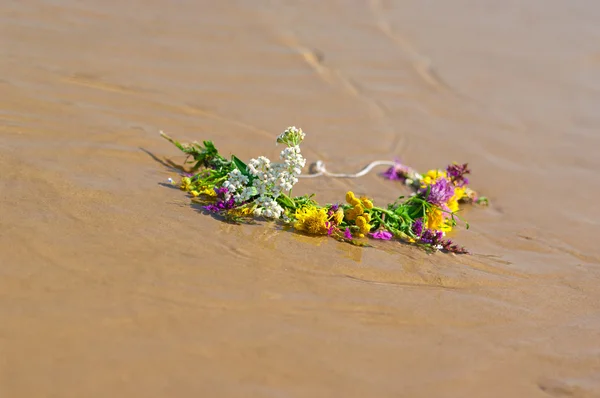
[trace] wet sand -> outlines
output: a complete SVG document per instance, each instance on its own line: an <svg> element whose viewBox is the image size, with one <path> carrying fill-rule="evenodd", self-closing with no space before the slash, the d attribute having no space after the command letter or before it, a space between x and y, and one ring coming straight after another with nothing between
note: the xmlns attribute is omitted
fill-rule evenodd
<svg viewBox="0 0 600 398"><path fill-rule="evenodd" d="M600 250L597 243L600 149L600 7L593 1L466 2L352 1L304 2L246 1L213 2L33 0L3 2L0 10L0 397L163 397L167 396L248 397L600 397ZM177 173L160 160L183 161L180 153L157 135L161 129L183 140L212 139L225 154L278 156L273 139L288 125L300 126L308 133L303 150L309 161L324 160L331 171L354 171L372 160L398 158L421 170L467 160L473 169L472 185L492 200L490 208L465 210L472 230L458 232L454 238L474 251L472 256L429 255L406 245L383 243L368 249L295 234L270 224L232 226L197 213L183 193L162 184ZM339 201L349 188L385 204L407 191L372 174L357 180L303 179L297 193L315 193L321 202Z"/></svg>

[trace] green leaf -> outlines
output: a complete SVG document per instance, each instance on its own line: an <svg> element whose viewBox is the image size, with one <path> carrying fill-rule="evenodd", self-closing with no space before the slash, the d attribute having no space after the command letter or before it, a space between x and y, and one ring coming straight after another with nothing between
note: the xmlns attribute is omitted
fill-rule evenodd
<svg viewBox="0 0 600 398"><path fill-rule="evenodd" d="M286 208L291 209L295 209L296 207L294 200L285 194L281 194L277 199L278 202Z"/></svg>
<svg viewBox="0 0 600 398"><path fill-rule="evenodd" d="M247 165L241 160L234 155L232 155L232 160L237 169L244 175L248 177L250 177L250 175L247 169Z"/></svg>
<svg viewBox="0 0 600 398"><path fill-rule="evenodd" d="M489 205L489 199L487 197L483 196L480 196L476 202L476 203L480 205L487 206Z"/></svg>
<svg viewBox="0 0 600 398"><path fill-rule="evenodd" d="M193 168L193 170L198 169L202 166L217 169L221 167L226 166L229 162L222 157L218 152L212 141L204 141L204 147L200 144L196 142L190 143L182 143L170 137L166 133L161 132L162 137L170 142L186 154L192 157L196 163Z"/></svg>
<svg viewBox="0 0 600 398"><path fill-rule="evenodd" d="M398 230L396 232L396 236L401 239L409 241L412 238L407 234L402 231Z"/></svg>
<svg viewBox="0 0 600 398"><path fill-rule="evenodd" d="M421 204L416 204L418 205L413 205L408 212L411 219L417 219L425 216L426 210L425 212L425 208L426 207Z"/></svg>
<svg viewBox="0 0 600 398"><path fill-rule="evenodd" d="M185 151L185 149L183 145L178 141L172 138L165 133L161 131L160 133L161 137L162 137L173 144L174 145L179 149L182 151Z"/></svg>
<svg viewBox="0 0 600 398"><path fill-rule="evenodd" d="M212 155L216 154L218 152L213 142L208 140L207 141L203 141L203 143L206 149L206 151Z"/></svg>

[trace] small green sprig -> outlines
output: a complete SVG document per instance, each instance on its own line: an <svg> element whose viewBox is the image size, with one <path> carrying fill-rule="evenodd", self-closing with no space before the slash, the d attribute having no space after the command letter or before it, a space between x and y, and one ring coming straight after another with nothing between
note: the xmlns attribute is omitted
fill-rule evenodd
<svg viewBox="0 0 600 398"><path fill-rule="evenodd" d="M203 145L197 142L187 143L182 143L172 138L165 133L161 131L160 134L163 138L170 142L186 154L195 160L188 162L187 159L184 163L196 163L192 167L192 172L202 167L218 170L218 169L229 166L231 162L221 156L212 141L203 141Z"/></svg>

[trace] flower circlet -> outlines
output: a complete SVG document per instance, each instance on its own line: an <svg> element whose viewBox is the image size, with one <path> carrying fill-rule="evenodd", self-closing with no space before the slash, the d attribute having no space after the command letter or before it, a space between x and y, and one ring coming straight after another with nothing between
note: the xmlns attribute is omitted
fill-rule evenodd
<svg viewBox="0 0 600 398"><path fill-rule="evenodd" d="M262 155L246 163L234 156L229 160L221 156L211 141L189 144L182 144L163 135L196 162L192 173L182 173L180 187L194 197L193 201L202 203L205 210L219 214L227 220L237 222L246 220L252 216L282 221L300 231L315 235L328 235L338 240L362 246L361 241L354 239L368 236L373 239L389 240L394 237L433 251L439 250L455 253L468 253L465 249L444 238L445 233L457 225L459 203L484 203L485 198L479 196L467 186L468 180L465 175L471 173L466 164L452 164L444 170L433 169L422 175L412 169L397 162L383 175L389 179L402 181L416 191L416 195L402 200L404 195L385 207L374 206L373 201L365 196L357 197L352 191L348 191L345 197L347 204L320 205L309 195L293 197L291 192L306 163L299 146L305 137L304 131L292 125L279 135L276 142L286 144L280 155L281 162L275 163Z"/></svg>

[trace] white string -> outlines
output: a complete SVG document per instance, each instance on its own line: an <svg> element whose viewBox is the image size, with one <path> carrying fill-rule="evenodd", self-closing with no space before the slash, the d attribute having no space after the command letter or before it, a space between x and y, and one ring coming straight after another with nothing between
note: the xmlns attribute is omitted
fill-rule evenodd
<svg viewBox="0 0 600 398"><path fill-rule="evenodd" d="M361 177L367 174L375 167L384 165L385 166L394 166L396 163L392 161L377 160L370 163L358 172L354 174L346 173L332 173L327 170L323 161L319 160L310 165L309 170L310 174L304 175L299 175L298 178L311 178L323 176L338 178L356 178Z"/></svg>

